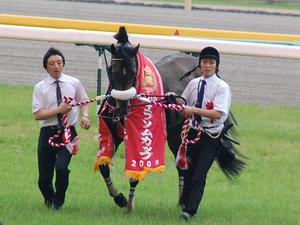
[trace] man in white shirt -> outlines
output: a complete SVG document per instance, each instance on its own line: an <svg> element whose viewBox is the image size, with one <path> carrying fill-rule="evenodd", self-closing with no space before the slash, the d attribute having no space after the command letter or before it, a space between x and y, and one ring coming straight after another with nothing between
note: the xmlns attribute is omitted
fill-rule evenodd
<svg viewBox="0 0 300 225"><path fill-rule="evenodd" d="M191 117L198 121L206 132L203 132L198 143L189 145L187 150L188 168L184 173L184 185L182 194L179 203L182 208L181 218L187 221L193 217L197 211L203 195L207 174L215 159L221 147L221 143L219 138L213 138L218 136L222 130L224 122L227 118L229 113L231 102L231 93L228 84L217 76L220 59L219 53L214 47L205 47L200 53L199 62L199 66L201 70L201 76L190 81L181 96L186 99L187 103L184 110L182 111L185 117ZM189 139L193 139L196 135L198 131L192 128L189 133ZM190 127L195 128L194 123L190 122ZM172 94L177 95L174 93L167 93L168 95Z"/></svg>
<svg viewBox="0 0 300 225"><path fill-rule="evenodd" d="M75 98L71 103L78 102L89 99L80 81L73 77L64 74L63 71L65 64L65 59L61 51L51 47L44 56L43 61L43 65L47 73L46 78L36 84L33 91L32 112L35 119L39 121L41 127L38 145L38 167L39 171L38 186L44 198L45 205L59 211L65 200L65 194L68 187L69 174L70 170L68 168L72 155L66 147L62 147L56 148L51 146L48 142L49 138L55 135L60 130L64 130L62 119L62 115L67 113L68 122L71 126L71 139L77 136L75 125L79 119L79 115L77 107L72 108L70 105L63 102L61 97L68 96ZM90 122L88 116L88 105L84 105L80 107L81 115L80 126L85 129L90 129ZM52 183L54 171L56 175L55 186L55 190ZM62 136L58 139L63 142Z"/></svg>
<svg viewBox="0 0 300 225"><path fill-rule="evenodd" d="M231 101L231 92L228 84L217 76L218 68L220 59L218 51L212 47L206 47L201 51L199 60L202 77L192 79L185 89L182 95L187 101L187 105L183 112L186 117L193 115L205 130L202 135L198 143L190 146L187 154L190 160L189 167L184 178L184 187L180 202L183 207L183 211L181 217L186 220L190 218L196 213L203 195L207 174L216 157L221 146L221 141L217 138L212 138L218 136L222 130L229 113ZM201 102L199 102L199 93L202 85L204 89L203 98Z"/></svg>

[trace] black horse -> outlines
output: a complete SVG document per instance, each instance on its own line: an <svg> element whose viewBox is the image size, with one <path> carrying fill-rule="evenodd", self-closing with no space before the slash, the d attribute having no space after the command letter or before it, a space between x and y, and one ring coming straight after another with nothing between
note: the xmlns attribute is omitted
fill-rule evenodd
<svg viewBox="0 0 300 225"><path fill-rule="evenodd" d="M125 27L120 27L119 32L114 36L118 41L116 45L111 44L111 65L108 71L108 76L110 85L106 94L118 95L118 91L124 96L119 99L109 98L104 101L99 111L99 116L105 119L107 126L113 137L114 153L123 139L118 133L120 125L124 124L124 119L130 106L130 97L137 95L133 88L136 84L136 80L138 64L137 55L140 46L133 47L129 41ZM177 53L163 58L155 65L161 76L165 92L173 91L180 95L190 80L199 76L199 70L197 72L198 58L182 53ZM115 203L120 207L126 207L130 212L133 208L134 192L139 181L134 179L130 179L130 189L128 199L121 193L117 191L110 178L110 169L107 163L95 165L99 170L105 181L110 194L114 199ZM184 119L180 112L170 110L166 110L167 134L167 139L169 147L175 158L181 142L181 131ZM224 173L230 177L237 176L244 165L243 162L235 158L234 146L231 143L231 147L221 154L217 161ZM179 198L181 194L183 185L183 171L177 168L179 177ZM195 69L186 75L184 80L179 81L182 75L191 68ZM167 103L174 103L174 98L166 98ZM228 124L231 124L229 119ZM108 105L111 107L106 107Z"/></svg>

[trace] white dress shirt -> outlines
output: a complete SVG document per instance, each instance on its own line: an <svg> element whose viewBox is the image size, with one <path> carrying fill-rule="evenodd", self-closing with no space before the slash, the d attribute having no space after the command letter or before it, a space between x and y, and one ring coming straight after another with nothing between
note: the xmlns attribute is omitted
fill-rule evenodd
<svg viewBox="0 0 300 225"><path fill-rule="evenodd" d="M202 118L201 124L203 127L207 127L207 131L211 133L219 133L223 128L225 120L227 119L231 104L231 94L229 85L224 81L216 76L217 74L205 79L206 83L204 90L204 95L202 105L202 109L207 109L207 104L212 103L213 105L213 109L219 111L223 112L223 113L220 119L212 119L205 117L201 116ZM201 76L190 81L181 96L187 100L187 105L191 106L195 106L197 102L198 91L200 90L199 83L205 77Z"/></svg>
<svg viewBox="0 0 300 225"><path fill-rule="evenodd" d="M55 79L48 74L47 77L35 85L33 93L32 109L32 113L37 112L42 109L48 109L57 107L56 86ZM84 100L88 100L88 97L80 81L76 78L67 75L62 73L58 80L59 80L60 89L61 89L62 96L69 96L74 98L72 102L73 104ZM75 125L79 118L79 112L78 107L73 107L71 111L68 114L68 123L71 125ZM55 125L59 125L58 124L57 116L56 115L46 120L39 120L40 126L43 127Z"/></svg>

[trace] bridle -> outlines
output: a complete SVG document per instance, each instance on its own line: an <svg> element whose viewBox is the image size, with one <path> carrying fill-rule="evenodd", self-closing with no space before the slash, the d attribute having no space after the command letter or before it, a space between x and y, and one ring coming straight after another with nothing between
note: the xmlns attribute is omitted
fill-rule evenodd
<svg viewBox="0 0 300 225"><path fill-rule="evenodd" d="M131 104L127 105L128 109L135 107L137 107L154 104L157 103L161 103L163 104L167 102L166 99L169 96L163 95L152 95L140 94L136 92L135 85L136 81L135 79L132 87L128 89L123 91L114 89L113 86L111 79L110 82L111 87L110 94L105 98L113 99L114 101L118 100L131 102L132 99L138 99L145 103L135 104ZM121 116L118 111L117 108L112 101L106 101L106 107L110 107L110 111L112 114L112 116L106 116L98 115L101 117L106 119L110 119L115 123L120 121L121 120ZM112 64L112 62L110 66L108 66L106 55L105 59L109 79L112 75L111 73ZM120 57L113 58L112 56L111 61L111 62L116 61L123 61L124 59ZM174 96L176 98L182 98L185 103L185 99L180 96ZM155 98L164 98L158 100ZM136 58L132 59L136 61ZM136 79L136 75L135 78Z"/></svg>
<svg viewBox="0 0 300 225"><path fill-rule="evenodd" d="M106 65L109 81L110 85L109 90L109 94L104 97L113 100L111 101L107 101L109 100L104 101L106 102L105 104L109 105L110 109L114 110L110 110L112 114L112 116L104 116L100 115L98 116L103 118L110 119L111 119L113 123L116 123L122 120L122 116L119 110L120 108L117 107L116 104L117 101L129 101L134 98L135 98L137 94L136 91L135 87L136 79L136 75L135 75L132 83L132 87L126 90L119 90L115 89L115 86L112 77L112 70L113 62L119 62L124 61L124 58L120 57L113 57L112 55L110 67L109 65L108 67L108 62L106 56L104 53L104 57ZM136 61L136 58L132 59ZM126 66L124 66L124 69L126 69Z"/></svg>

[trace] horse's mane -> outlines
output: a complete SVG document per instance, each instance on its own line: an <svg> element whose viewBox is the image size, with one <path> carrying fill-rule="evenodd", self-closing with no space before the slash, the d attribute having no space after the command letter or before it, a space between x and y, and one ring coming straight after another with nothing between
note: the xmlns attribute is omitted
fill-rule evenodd
<svg viewBox="0 0 300 225"><path fill-rule="evenodd" d="M121 26L119 29L118 33L117 33L113 36L118 42L116 43L119 43L124 44L129 43L128 36L126 30L124 26Z"/></svg>
<svg viewBox="0 0 300 225"><path fill-rule="evenodd" d="M116 46L118 54L118 57L121 57L124 61L125 67L129 70L130 70L132 65L130 57L131 54L135 49L131 44L128 39L128 37L127 32L125 26L121 26L119 29L118 33L117 33L113 36L117 41L117 46Z"/></svg>

